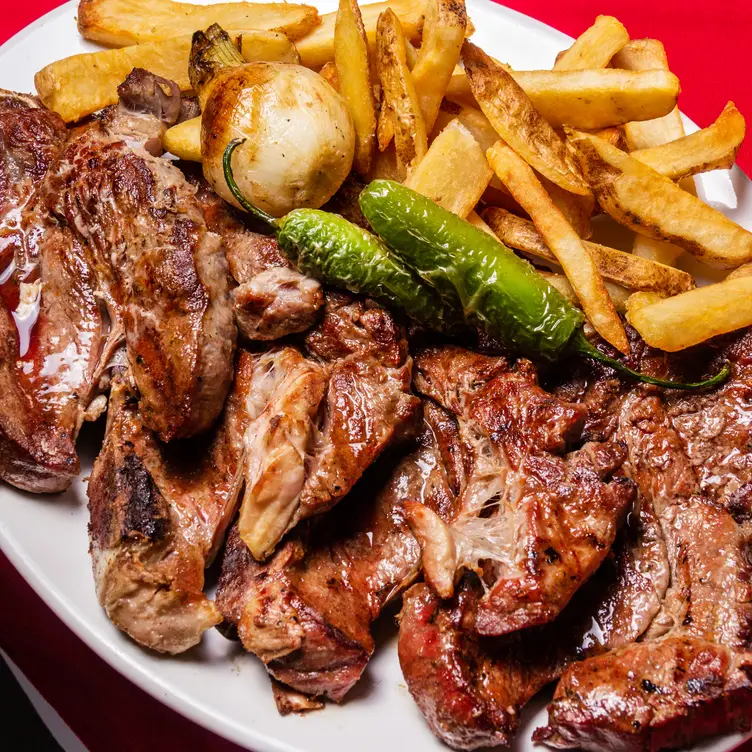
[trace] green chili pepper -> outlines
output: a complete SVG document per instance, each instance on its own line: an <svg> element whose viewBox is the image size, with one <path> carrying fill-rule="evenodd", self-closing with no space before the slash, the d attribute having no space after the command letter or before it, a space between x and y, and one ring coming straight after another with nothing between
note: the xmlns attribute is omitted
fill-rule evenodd
<svg viewBox="0 0 752 752"><path fill-rule="evenodd" d="M337 215L314 209L297 209L278 220L247 201L240 191L233 177L231 162L233 151L244 141L235 140L229 143L223 155L223 171L228 187L239 204L249 213L266 224L275 232L281 249L303 272L328 284L366 295L387 305L401 308L416 322L440 331L454 331L465 325L457 310L447 307L431 287L425 284L385 247L383 242L372 234Z"/></svg>
<svg viewBox="0 0 752 752"><path fill-rule="evenodd" d="M573 352L604 362L619 372L644 382L675 389L693 389L714 386L726 378L730 371L728 363L711 379L693 383L681 383L659 379L634 371L619 361L603 354L588 341L582 330L584 316L524 260L489 235L409 188L388 180L378 180L371 183L360 195L361 210L373 228L396 254L427 283L432 285L447 305L461 307L468 322L481 327L508 348L533 357L552 361Z"/></svg>

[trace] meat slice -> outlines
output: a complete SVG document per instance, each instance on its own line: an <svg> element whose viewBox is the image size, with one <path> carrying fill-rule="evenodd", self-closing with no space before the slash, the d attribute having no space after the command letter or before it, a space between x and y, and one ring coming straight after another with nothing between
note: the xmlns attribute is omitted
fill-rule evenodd
<svg viewBox="0 0 752 752"><path fill-rule="evenodd" d="M74 441L94 394L101 370L107 327L96 296L96 284L83 249L71 231L54 223L40 206L39 186L64 145L65 127L58 115L42 108L33 98L0 91L0 353L0 478L31 492L55 492L65 490L79 470Z"/></svg>
<svg viewBox="0 0 752 752"><path fill-rule="evenodd" d="M624 750L655 750L686 745L706 736L752 726L752 562L748 556L752 539L752 505L743 490L745 466L745 430L748 442L748 370L749 334L744 334L719 354L733 362L732 378L718 390L688 397L641 387L630 391L623 400L616 429L628 445L629 457L625 467L638 484L641 494L657 513L671 566L671 582L661 608L642 641L569 668L563 676L549 710L549 726L538 730L535 738L557 748L601 749L607 743ZM679 377L685 377L680 360L667 364Z"/></svg>
<svg viewBox="0 0 752 752"><path fill-rule="evenodd" d="M195 193L178 168L146 151L161 134L164 125L151 114L136 115L117 107L100 121L82 130L69 141L53 174L48 175L47 199L50 209L76 231L86 244L102 293L109 306L114 329L124 329L130 369L140 394L140 408L144 423L166 441L191 436L209 428L221 410L231 381L235 331L229 299L226 259L219 236L209 231Z"/></svg>
<svg viewBox="0 0 752 752"><path fill-rule="evenodd" d="M238 284L231 293L236 323L242 335L250 340L269 341L304 331L313 325L323 301L323 293L319 282L300 273L283 254L274 237L262 235L248 229L233 215L229 206L211 190L201 176L188 172L189 177L198 187L197 195L203 209L209 229L221 236L226 252L231 275Z"/></svg>
<svg viewBox="0 0 752 752"><path fill-rule="evenodd" d="M329 510L341 500L388 445L409 427L420 403L410 393L411 362L403 334L387 310L341 294L329 294L322 322L305 338L309 358L293 347L278 348L255 356L255 375L248 409L253 418L245 437L247 450L246 483L239 521L240 535L254 557L261 561L271 554L282 537L299 522Z"/></svg>
<svg viewBox="0 0 752 752"><path fill-rule="evenodd" d="M438 406L426 404L425 424L418 448L392 468L388 459L382 460L351 493L347 499L309 531L284 544L267 563L256 563L235 529L230 532L216 602L227 622L235 628L245 648L258 656L275 678L298 691L339 702L361 676L375 645L369 628L384 606L419 574L420 550L400 510L405 497L426 505L440 514L449 515L455 496L454 479L442 461L442 455L460 453L454 422ZM378 480L391 471L384 486Z"/></svg>
<svg viewBox="0 0 752 752"><path fill-rule="evenodd" d="M236 380L219 424L207 435L165 445L143 424L138 396L131 387L127 372L116 375L112 387L105 442L94 466L88 488L90 517L90 546L98 598L112 622L140 644L161 652L179 653L198 643L204 630L222 621L217 607L203 594L204 568L211 562L233 515L242 483L243 435L249 420L244 408L252 375L251 357L242 351L237 359Z"/></svg>
<svg viewBox="0 0 752 752"><path fill-rule="evenodd" d="M426 350L416 359L416 389L437 401L457 416L471 466L455 518L448 525L436 520L425 509L409 510L411 523L424 546L424 563L427 579L443 597L450 597L455 574L465 568L481 572L489 590L477 602L472 626L479 634L500 635L552 620L605 559L635 493L632 483L614 474L624 461L623 446L614 442L588 442L575 451L567 451L582 429L585 413L581 406L563 401L539 388L533 366L525 360L512 365L503 359L479 355L450 346Z"/></svg>

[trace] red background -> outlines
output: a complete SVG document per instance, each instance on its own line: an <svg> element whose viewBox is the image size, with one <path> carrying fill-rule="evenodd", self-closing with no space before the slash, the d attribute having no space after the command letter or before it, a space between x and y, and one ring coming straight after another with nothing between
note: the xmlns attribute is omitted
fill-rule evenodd
<svg viewBox="0 0 752 752"><path fill-rule="evenodd" d="M213 750L227 752L239 749L170 711L130 683L92 653L50 612L0 553L0 644L92 752L106 749L111 752L152 749ZM750 83L752 28L752 2L748 0L587 0L506 0L504 4L574 36L591 24L597 14L614 14L624 23L633 38L656 37L665 44L672 69L682 81L681 109L702 127L711 123L731 97L744 115L752 118L752 87ZM24 2L5 2L0 19L0 44L47 11L62 4L59 0L28 0ZM739 165L748 172L752 169L752 138L739 154ZM752 742L743 746L744 752L752 752Z"/></svg>

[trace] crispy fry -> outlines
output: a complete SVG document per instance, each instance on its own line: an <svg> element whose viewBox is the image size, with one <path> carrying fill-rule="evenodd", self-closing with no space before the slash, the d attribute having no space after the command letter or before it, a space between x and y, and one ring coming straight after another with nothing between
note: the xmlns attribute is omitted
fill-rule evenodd
<svg viewBox="0 0 752 752"><path fill-rule="evenodd" d="M171 39L92 53L80 54L54 62L39 71L35 77L36 89L45 106L56 111L68 122L72 122L118 101L117 89L134 67L144 68L160 76L175 81L182 90L189 90L191 86L188 73L188 63L191 46L191 36L184 36ZM256 60L293 62L296 57L294 45L283 35L269 31L243 32L243 51L252 51ZM229 32L231 37L237 38L241 32Z"/></svg>
<svg viewBox="0 0 752 752"><path fill-rule="evenodd" d="M646 165L594 136L571 130L569 134L570 142L575 149L585 176L593 189L601 208L617 221L643 235L678 245L696 256L706 264L719 268L733 268L752 260L752 234L719 212L680 188L668 178L663 177Z"/></svg>
<svg viewBox="0 0 752 752"><path fill-rule="evenodd" d="M394 129L393 114L390 108L382 106L379 112L377 128L377 144L380 151L384 151L392 142L394 135ZM406 37L405 41L406 55L408 68L411 72L417 63L418 57L418 52L411 42ZM378 66L376 65L375 78L378 79Z"/></svg>
<svg viewBox="0 0 752 752"><path fill-rule="evenodd" d="M743 265L732 271L728 275L725 279L735 279L744 277L748 276L752 276L752 263L748 263Z"/></svg>
<svg viewBox="0 0 752 752"><path fill-rule="evenodd" d="M674 295L694 288L695 284L691 276L683 271L605 246L587 241L583 244L592 257L601 275L605 278L631 290L653 291L669 295ZM491 207L484 212L484 218L501 241L511 247L542 259L555 262L555 257L532 222L517 216L499 207Z"/></svg>
<svg viewBox="0 0 752 752"><path fill-rule="evenodd" d="M334 62L329 62L319 71L319 75L323 77L336 91L340 92L339 85L340 87L338 72Z"/></svg>
<svg viewBox="0 0 752 752"><path fill-rule="evenodd" d="M629 347L625 331L610 299L594 261L581 240L551 200L527 163L504 143L499 142L487 152L488 161L494 171L529 215L541 235L563 269L592 325L604 339L622 352L629 353Z"/></svg>
<svg viewBox="0 0 752 752"><path fill-rule="evenodd" d="M494 237L496 237L493 231L483 219L479 216L475 210L473 210L466 216L467 221L477 228L481 230Z"/></svg>
<svg viewBox="0 0 752 752"><path fill-rule="evenodd" d="M384 99L383 105L391 110L395 131L394 135L399 169L404 173L419 162L427 152L427 133L414 83L406 62L405 40L399 20L391 9L387 9L378 19L377 28L377 61Z"/></svg>
<svg viewBox="0 0 752 752"><path fill-rule="evenodd" d="M599 15L593 25L577 38L571 47L558 57L552 70L579 70L605 68L613 56L629 42L629 35L625 27L615 17Z"/></svg>
<svg viewBox="0 0 752 752"><path fill-rule="evenodd" d="M632 156L665 176L675 180L688 176L717 169L728 169L732 167L745 134L745 120L733 102L729 102L713 125L677 140L659 146L633 151Z"/></svg>
<svg viewBox="0 0 752 752"><path fill-rule="evenodd" d="M376 28L379 15L388 8L392 9L399 18L406 38L412 42L419 42L423 20L426 0L388 0L390 1L360 5L361 15L371 54L375 52ZM326 63L334 60L334 34L337 12L320 16L321 22L313 31L303 38L296 41L302 64L315 70L320 70Z"/></svg>
<svg viewBox="0 0 752 752"><path fill-rule="evenodd" d="M590 220L596 202L592 195L587 196L577 195L563 189L542 175L538 175L539 180L551 198L553 202L562 213L568 222L582 239L588 239L592 234L592 228Z"/></svg>
<svg viewBox="0 0 752 752"><path fill-rule="evenodd" d="M621 125L630 121L657 118L669 113L675 106L679 91L679 81L672 73L665 71L634 72L612 69L580 71L510 71L512 76L527 94L534 106L552 126L559 127L566 124L583 129L594 130ZM473 106L473 94L466 75L462 72L454 72L445 97L458 104Z"/></svg>
<svg viewBox="0 0 752 752"><path fill-rule="evenodd" d="M465 218L479 201L493 174L482 150L470 131L457 120L453 120L434 141L423 159L406 180L405 185L430 198L445 209Z"/></svg>
<svg viewBox="0 0 752 752"><path fill-rule="evenodd" d="M643 291L639 291L631 294L627 300L625 307L627 314L634 313L638 310L648 305L651 305L664 299L666 296L657 292Z"/></svg>
<svg viewBox="0 0 752 752"><path fill-rule="evenodd" d="M648 345L670 352L682 350L705 341L713 337L752 325L752 276L745 276L702 287L628 312L627 318Z"/></svg>
<svg viewBox="0 0 752 752"><path fill-rule="evenodd" d="M427 132L433 128L445 92L458 61L467 26L467 17L464 0L429 0L427 7L422 39L417 63L413 70L413 77L420 101Z"/></svg>
<svg viewBox="0 0 752 752"><path fill-rule="evenodd" d="M353 167L359 174L364 175L368 173L375 146L376 130L376 112L370 75L370 67L368 45L359 7L355 0L340 0L335 27L335 59L339 85L338 89L343 97L354 124L356 135L356 147Z"/></svg>
<svg viewBox="0 0 752 752"><path fill-rule="evenodd" d="M580 302L574 290L565 275L559 273L542 271L538 272L568 300L575 306L581 307ZM620 313L624 313L627 309L627 305L630 297L630 292L624 288L616 284L609 282L604 283L615 309Z"/></svg>
<svg viewBox="0 0 752 752"><path fill-rule="evenodd" d="M464 43L462 57L472 90L484 113L500 137L516 151L525 161L550 180L566 190L581 195L589 195L590 191L572 161L564 142L538 112L524 92L507 71L469 41Z"/></svg>
<svg viewBox="0 0 752 752"><path fill-rule="evenodd" d="M285 3L268 3L231 2L212 5L199 5L163 0L80 0L78 11L78 28L83 37L113 47L121 47L192 34L196 29L204 29L216 22L226 29L278 31L294 41L311 32L319 23L319 15L315 7Z"/></svg>
<svg viewBox="0 0 752 752"><path fill-rule="evenodd" d="M401 173L397 163L396 150L393 143L385 150L376 152L372 161L371 168L367 177L368 182L378 179L387 179L399 182L405 177Z"/></svg>
<svg viewBox="0 0 752 752"><path fill-rule="evenodd" d="M201 162L201 117L196 117L173 126L166 131L163 140L164 149L183 160Z"/></svg>

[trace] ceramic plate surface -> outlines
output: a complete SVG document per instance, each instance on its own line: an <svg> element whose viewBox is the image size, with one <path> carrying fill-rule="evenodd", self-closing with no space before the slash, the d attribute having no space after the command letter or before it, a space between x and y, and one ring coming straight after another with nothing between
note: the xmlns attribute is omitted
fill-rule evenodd
<svg viewBox="0 0 752 752"><path fill-rule="evenodd" d="M246 654L214 630L209 630L200 646L174 659L143 651L111 625L96 601L88 553L86 487L80 479L66 493L55 496L36 496L0 485L0 547L42 598L75 633L106 661L150 694L186 716L225 737L256 752L376 752L404 750L428 752L448 749L433 737L409 695L398 664L393 612L384 615L376 627L378 648L360 683L353 690L344 704L300 717L280 717L276 711L266 673L256 658ZM489 53L519 69L550 68L558 51L568 46L571 38L529 18L485 0L465 0L476 30L473 40ZM32 92L34 72L56 59L99 48L81 38L76 27L76 3L71 1L35 22L0 48L0 88ZM698 179L700 196L752 230L752 186L738 167L731 172L716 172ZM531 731L545 721L545 696L528 707L514 750L542 750L530 742ZM82 479L88 476L101 436L97 428L86 427L79 442L82 458ZM735 735L696 748L705 752L726 752L738 745L742 738ZM336 10L336 0L305 0L325 12Z"/></svg>

